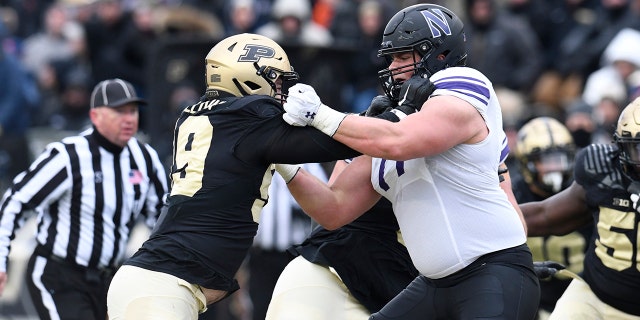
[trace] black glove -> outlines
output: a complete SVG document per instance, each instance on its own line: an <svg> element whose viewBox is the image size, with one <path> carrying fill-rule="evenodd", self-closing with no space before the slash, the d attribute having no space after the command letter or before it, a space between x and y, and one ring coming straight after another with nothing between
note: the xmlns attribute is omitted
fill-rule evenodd
<svg viewBox="0 0 640 320"><path fill-rule="evenodd" d="M393 101L386 95L378 95L372 99L370 106L364 111L358 115L370 117L375 117L383 113L392 109L398 105Z"/></svg>
<svg viewBox="0 0 640 320"><path fill-rule="evenodd" d="M565 266L557 262L551 261L534 261L533 263L534 267L534 271L536 275L539 279L545 279L551 277L559 271L567 268Z"/></svg>
<svg viewBox="0 0 640 320"><path fill-rule="evenodd" d="M419 76L413 76L404 82L401 87L398 105L395 109L400 111L407 115L411 114L420 110L424 102L428 99L435 89L434 84L427 78L423 78Z"/></svg>

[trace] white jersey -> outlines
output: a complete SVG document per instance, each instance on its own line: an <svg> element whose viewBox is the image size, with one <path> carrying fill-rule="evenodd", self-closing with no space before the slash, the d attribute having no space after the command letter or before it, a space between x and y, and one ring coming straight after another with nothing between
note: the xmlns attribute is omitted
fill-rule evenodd
<svg viewBox="0 0 640 320"><path fill-rule="evenodd" d="M391 201L405 242L415 266L424 276L435 279L445 277L462 269L484 254L524 244L527 238L518 215L499 184L498 166L505 157L506 136L502 128L501 110L490 81L477 70L464 67L452 67L438 72L430 78L437 88L432 95L450 95L465 100L477 109L484 119L490 134L481 142L474 144L462 144L437 155L405 161L393 161L373 158L371 180L376 191Z"/></svg>

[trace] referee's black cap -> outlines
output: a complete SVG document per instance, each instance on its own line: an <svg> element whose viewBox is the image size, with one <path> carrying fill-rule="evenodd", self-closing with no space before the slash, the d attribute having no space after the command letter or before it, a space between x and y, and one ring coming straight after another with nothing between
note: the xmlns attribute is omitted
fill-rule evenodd
<svg viewBox="0 0 640 320"><path fill-rule="evenodd" d="M141 104L148 104L145 100L139 97L131 83L121 79L116 78L102 81L96 85L91 94L91 108L106 106L109 107L118 107L133 102Z"/></svg>

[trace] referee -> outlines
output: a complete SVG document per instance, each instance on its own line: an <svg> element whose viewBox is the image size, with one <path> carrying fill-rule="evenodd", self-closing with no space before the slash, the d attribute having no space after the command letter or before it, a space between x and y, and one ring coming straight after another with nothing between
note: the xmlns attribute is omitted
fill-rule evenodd
<svg viewBox="0 0 640 320"><path fill-rule="evenodd" d="M107 290L113 274L123 259L130 233L141 215L149 227L153 226L159 213L167 187L166 174L155 150L135 138L139 120L138 105L146 102L138 97L131 84L121 79L100 81L91 94L91 108L89 114L93 127L77 136L68 137L48 145L45 150L26 171L18 175L0 203L0 296L7 281L7 258L16 229L23 225L31 209L37 213L37 246L29 261L26 278L30 294L41 319L105 319Z"/></svg>

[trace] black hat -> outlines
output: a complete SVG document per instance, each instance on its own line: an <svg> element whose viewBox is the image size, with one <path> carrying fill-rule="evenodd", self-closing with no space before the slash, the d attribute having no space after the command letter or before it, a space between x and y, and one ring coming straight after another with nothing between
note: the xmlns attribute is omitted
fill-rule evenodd
<svg viewBox="0 0 640 320"><path fill-rule="evenodd" d="M121 79L113 79L105 80L96 85L91 95L91 108L104 106L111 107L118 107L128 103L135 102L141 104L146 104L147 102L139 97L137 95L131 83Z"/></svg>

